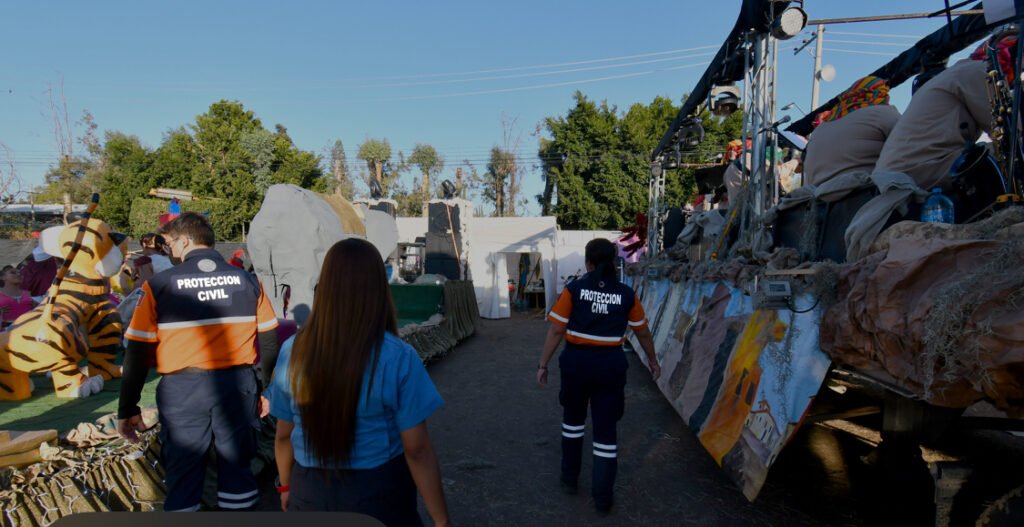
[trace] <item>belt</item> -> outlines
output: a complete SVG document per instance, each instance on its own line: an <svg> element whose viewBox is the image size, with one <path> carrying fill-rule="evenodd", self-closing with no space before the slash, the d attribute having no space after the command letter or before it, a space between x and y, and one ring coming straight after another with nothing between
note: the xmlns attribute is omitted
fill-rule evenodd
<svg viewBox="0 0 1024 527"><path fill-rule="evenodd" d="M254 367L254 365L246 364L241 365L231 366L225 368L213 369L209 369L194 367L187 367L177 371L170 373L170 375L182 373L206 373L228 371Z"/></svg>

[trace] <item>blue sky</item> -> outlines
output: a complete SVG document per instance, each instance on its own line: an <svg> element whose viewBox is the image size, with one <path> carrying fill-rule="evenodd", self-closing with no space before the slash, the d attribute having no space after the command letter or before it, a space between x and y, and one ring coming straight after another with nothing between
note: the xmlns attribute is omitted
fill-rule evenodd
<svg viewBox="0 0 1024 527"><path fill-rule="evenodd" d="M337 137L343 140L352 163L359 144L368 137L389 139L396 154L422 142L434 145L447 160L446 177L466 158L483 169L490 147L503 143L503 120L515 121L526 165L536 152L535 129L545 116L562 115L570 108L575 89L624 109L662 94L677 100L694 85L736 19L740 0L613 2L609 1L429 2L296 1L146 2L7 2L0 9L5 25L0 40L0 141L10 147L24 190L38 184L57 152L46 90L62 81L72 121L89 109L101 130L117 130L138 136L147 146L157 147L166 131L191 122L218 99L239 100L270 128L278 122L286 126L299 148L321 152ZM831 26L825 40L824 62L837 67L836 80L822 85L822 102L904 49L943 23L935 19ZM942 7L941 0L862 1L806 0L811 19L931 11ZM792 102L809 111L813 59L807 52L795 57L791 51L780 55L780 105ZM539 171L528 169L523 185L524 195L535 196L542 186ZM894 91L894 103L903 108L909 99L909 87ZM781 44L784 51L799 43L799 38ZM540 211L532 200L527 212Z"/></svg>

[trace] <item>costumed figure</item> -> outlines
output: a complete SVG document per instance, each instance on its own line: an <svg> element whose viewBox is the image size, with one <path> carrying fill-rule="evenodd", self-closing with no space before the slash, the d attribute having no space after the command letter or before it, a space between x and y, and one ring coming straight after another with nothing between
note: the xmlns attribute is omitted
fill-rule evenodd
<svg viewBox="0 0 1024 527"><path fill-rule="evenodd" d="M859 171L871 173L874 169L887 138L900 119L899 111L889 104L889 87L886 80L873 76L867 76L857 81L839 96L839 101L833 109L822 113L809 140L804 161L804 183L816 186L844 173Z"/></svg>
<svg viewBox="0 0 1024 527"><path fill-rule="evenodd" d="M46 302L18 318L7 332L0 334L0 400L23 400L31 395L30 373L51 372L56 396L63 398L85 397L101 391L104 381L121 377L121 368L114 363L116 355L122 347L122 321L115 307L108 298L110 291L109 278L120 271L126 253L125 236L116 232L104 221L89 218L98 203L98 195L93 195L93 202L82 219L67 226L55 227L43 231L39 243L48 254L65 259L54 280ZM77 366L83 357L88 358L88 370L84 372Z"/></svg>
<svg viewBox="0 0 1024 527"><path fill-rule="evenodd" d="M986 43L968 59L959 62L927 81L913 97L907 109L890 134L876 164L875 172L897 172L909 175L920 188L927 189L941 187L945 190L951 190L950 169L966 147L973 146L983 132L991 134L993 130L993 104L990 98L987 79L990 68L987 49L990 44ZM994 46L1001 57L999 61L1008 80L1013 80L1011 52L1016 47L1016 38L1010 37L997 40Z"/></svg>

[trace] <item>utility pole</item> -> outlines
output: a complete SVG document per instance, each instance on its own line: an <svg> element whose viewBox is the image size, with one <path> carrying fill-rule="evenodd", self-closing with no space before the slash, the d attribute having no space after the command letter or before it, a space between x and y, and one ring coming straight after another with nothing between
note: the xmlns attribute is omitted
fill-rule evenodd
<svg viewBox="0 0 1024 527"><path fill-rule="evenodd" d="M811 102L812 112L818 109L821 61L823 42L823 36L825 29L823 24L818 24L816 30L816 46L812 90L812 98Z"/></svg>

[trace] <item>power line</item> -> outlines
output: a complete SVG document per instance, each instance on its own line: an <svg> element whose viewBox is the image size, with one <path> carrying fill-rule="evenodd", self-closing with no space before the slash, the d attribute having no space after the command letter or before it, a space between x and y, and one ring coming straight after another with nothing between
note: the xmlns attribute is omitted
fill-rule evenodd
<svg viewBox="0 0 1024 527"><path fill-rule="evenodd" d="M485 74L548 68L580 65L657 56L718 48L720 45L707 45L695 47L680 49L604 58L579 61L546 64L540 65L511 67L461 72L422 74L358 79L367 81L380 80L395 80L455 76Z"/></svg>
<svg viewBox="0 0 1024 527"><path fill-rule="evenodd" d="M572 81L508 88L430 95L389 98L375 100L374 102L384 102L407 101L423 100L456 97L506 93L584 84L629 78L657 73L707 65L708 62L698 63L633 73Z"/></svg>
<svg viewBox="0 0 1024 527"><path fill-rule="evenodd" d="M856 41L846 40L830 39L826 42L830 43L853 44L861 45L876 46L892 46L899 47L905 49L908 47L906 43L894 43L878 42Z"/></svg>
<svg viewBox="0 0 1024 527"><path fill-rule="evenodd" d="M470 78L466 79L453 79L434 81L422 81L403 83L375 84L338 86L342 88L380 88L437 85L498 80L544 76L617 68L697 58L714 55L714 52L709 52L681 56L607 65L543 72Z"/></svg>
<svg viewBox="0 0 1024 527"><path fill-rule="evenodd" d="M856 54L880 56L893 57L899 54L897 53L891 53L875 52L855 50L842 49L834 48L825 48L825 51L830 51L835 52Z"/></svg>
<svg viewBox="0 0 1024 527"><path fill-rule="evenodd" d="M853 32L834 31L830 30L826 32L831 35L855 36L884 37L912 39L920 40L923 36L895 34L873 33Z"/></svg>

